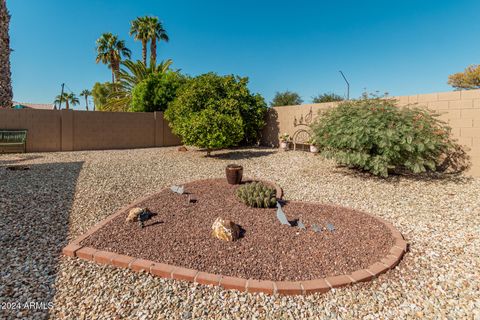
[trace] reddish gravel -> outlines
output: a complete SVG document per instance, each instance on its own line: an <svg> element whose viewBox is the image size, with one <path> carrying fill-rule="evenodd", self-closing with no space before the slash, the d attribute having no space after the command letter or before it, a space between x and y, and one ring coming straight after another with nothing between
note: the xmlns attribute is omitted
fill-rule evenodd
<svg viewBox="0 0 480 320"><path fill-rule="evenodd" d="M265 279L277 281L300 280L308 280L349 273L367 267L385 256L393 244L393 239L385 224L369 215L350 209L312 203L289 202L283 208L289 220L301 219L307 227L307 231L282 225L276 219L276 209L264 209L250 208L238 201L234 193L237 186L228 185L224 179L194 181L185 185L185 190L196 195L198 203L187 205L188 196L176 194L166 189L140 205L148 208L157 215L147 222L145 228L141 229L138 224L125 222L127 212L115 218L108 224L84 240L81 244L99 249L217 274L246 278ZM211 225L217 217L231 219L245 229L244 237L234 242L225 242L211 237ZM324 231L319 234L311 231L311 224L321 225L325 228L327 222L332 223L336 228L335 232Z"/></svg>

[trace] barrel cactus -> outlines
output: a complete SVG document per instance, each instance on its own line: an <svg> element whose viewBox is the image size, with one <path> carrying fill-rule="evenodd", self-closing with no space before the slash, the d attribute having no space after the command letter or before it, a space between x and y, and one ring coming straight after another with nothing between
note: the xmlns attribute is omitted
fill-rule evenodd
<svg viewBox="0 0 480 320"><path fill-rule="evenodd" d="M275 189L264 184L260 182L252 182L241 186L236 190L236 194L240 199L244 203L251 207L265 208L274 207L277 202Z"/></svg>

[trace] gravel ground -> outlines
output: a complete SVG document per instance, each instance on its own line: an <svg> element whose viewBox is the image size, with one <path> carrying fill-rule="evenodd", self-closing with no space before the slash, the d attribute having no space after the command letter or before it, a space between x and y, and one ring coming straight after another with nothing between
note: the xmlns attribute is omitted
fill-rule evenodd
<svg viewBox="0 0 480 320"><path fill-rule="evenodd" d="M0 155L0 166L11 164L29 164L32 169L25 171L11 171L0 168L0 266L0 318L119 319L297 319L407 319L411 318L444 319L480 319L480 179L448 177L444 179L395 177L384 180L351 173L311 154L296 152L279 152L269 149L254 149L218 152L211 158L205 158L201 152L178 153L175 148L31 154L19 156L30 158L20 162L17 155ZM197 179L223 176L224 166L234 160L244 166L246 175L275 181L283 187L286 199L321 202L342 205L370 212L392 222L410 243L410 250L397 268L371 282L331 291L327 294L302 297L289 297L242 293L177 281L154 278L147 275L59 256L61 248L68 242L123 205L172 184L180 184ZM37 302L37 308L24 306L25 302Z"/></svg>
<svg viewBox="0 0 480 320"><path fill-rule="evenodd" d="M310 280L351 273L366 268L385 257L394 244L394 238L387 226L374 217L358 211L315 203L299 202L288 202L283 207L285 214L291 221L301 218L307 229L302 230L283 225L277 221L275 208L251 208L241 202L235 194L238 186L228 184L226 179L197 180L183 185L186 192L195 194L198 200L195 204L186 204L187 195L179 195L166 188L152 198L142 202L137 206L147 208L156 215L145 223L145 228L139 228L138 223L125 222L130 210L126 210L80 243L85 246L144 259L211 273L248 279L283 281ZM211 236L212 226L217 217L233 221L244 229L244 237L234 242L221 241ZM314 223L323 227L323 232L315 234L310 228ZM326 222L332 223L336 230L332 232L325 229Z"/></svg>

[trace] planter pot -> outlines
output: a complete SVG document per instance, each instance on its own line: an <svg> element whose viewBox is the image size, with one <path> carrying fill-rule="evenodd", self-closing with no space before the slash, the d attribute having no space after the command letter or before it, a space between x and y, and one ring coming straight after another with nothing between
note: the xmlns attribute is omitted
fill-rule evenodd
<svg viewBox="0 0 480 320"><path fill-rule="evenodd" d="M232 185L239 184L241 183L243 174L243 167L239 165L233 164L229 164L226 168L226 174L227 182Z"/></svg>
<svg viewBox="0 0 480 320"><path fill-rule="evenodd" d="M310 152L313 153L318 153L318 151L319 151L317 146L313 145L310 145Z"/></svg>
<svg viewBox="0 0 480 320"><path fill-rule="evenodd" d="M288 150L289 148L289 142L285 142L284 141L280 142L280 148L283 150Z"/></svg>

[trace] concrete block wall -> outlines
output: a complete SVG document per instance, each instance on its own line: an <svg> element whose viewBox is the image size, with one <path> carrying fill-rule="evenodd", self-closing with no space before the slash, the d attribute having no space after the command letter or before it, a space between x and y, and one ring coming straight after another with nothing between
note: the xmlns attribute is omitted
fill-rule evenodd
<svg viewBox="0 0 480 320"><path fill-rule="evenodd" d="M28 152L53 151L60 151L62 148L61 142L62 130L62 123L61 114L59 111L45 110L32 110L22 109L18 110L4 109L0 109L0 129L28 129L26 148Z"/></svg>
<svg viewBox="0 0 480 320"><path fill-rule="evenodd" d="M156 147L177 145L181 143L180 139L172 133L161 112L149 113L103 112L98 112L55 110L40 110L22 109L18 110L6 109L0 109L0 129L27 129L27 152L64 151L137 148Z"/></svg>
<svg viewBox="0 0 480 320"><path fill-rule="evenodd" d="M472 160L472 167L469 173L475 176L480 176L480 90L465 90L459 91L443 92L405 96L400 96L392 97L398 100L399 105L404 105L415 104L419 106L425 106L441 114L440 118L449 124L452 129L452 134L462 145L466 147ZM305 118L312 109L313 117L318 115L319 110L329 108L335 105L335 103L323 103L319 104L311 104L292 106L275 107L270 109L267 118L267 124L263 132L262 141L263 145L269 145L278 146L278 135L285 133L293 135L297 129L309 128L306 126L294 126L294 119Z"/></svg>
<svg viewBox="0 0 480 320"><path fill-rule="evenodd" d="M460 144L466 147L472 160L472 168L469 173L476 176L480 176L480 90L464 90L460 91L444 92L396 97L401 105L405 105L417 103L420 106L425 106L441 114L440 118L449 124L452 129L453 136L458 140Z"/></svg>

